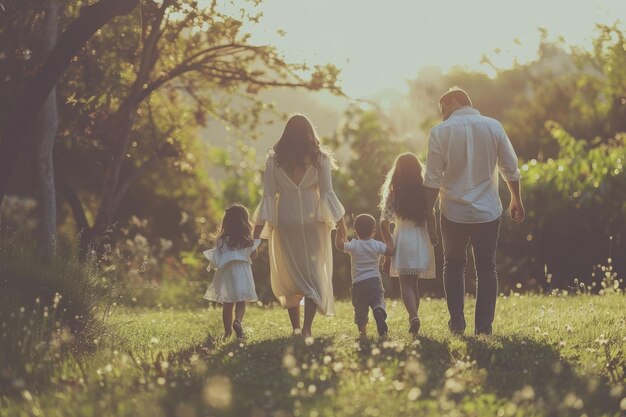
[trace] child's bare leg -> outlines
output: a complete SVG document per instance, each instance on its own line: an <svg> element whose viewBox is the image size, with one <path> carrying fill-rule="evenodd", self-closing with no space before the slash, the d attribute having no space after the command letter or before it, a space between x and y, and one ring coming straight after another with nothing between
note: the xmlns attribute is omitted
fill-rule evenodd
<svg viewBox="0 0 626 417"><path fill-rule="evenodd" d="M235 315L236 317L232 325L232 327L238 339L244 338L244 332L242 324L244 313L245 315L245 302L237 302L235 305Z"/></svg>
<svg viewBox="0 0 626 417"><path fill-rule="evenodd" d="M242 323L245 314L246 304L245 302L237 302L235 305L235 316L237 320Z"/></svg>
<svg viewBox="0 0 626 417"><path fill-rule="evenodd" d="M400 283L402 298L408 313L410 326L409 332L416 336L419 331L420 327L420 321L418 317L419 298L420 298L417 284L418 280L417 276L404 276L400 275Z"/></svg>
<svg viewBox="0 0 626 417"><path fill-rule="evenodd" d="M418 309L419 297L419 293L416 292L417 286L417 277L410 275L406 276L400 275L400 284L401 296L406 309L409 316L409 321L419 316L418 315L417 311Z"/></svg>
<svg viewBox="0 0 626 417"><path fill-rule="evenodd" d="M223 314L222 314L224 329L224 336L227 338L231 336L232 334L233 310L233 303L223 303Z"/></svg>

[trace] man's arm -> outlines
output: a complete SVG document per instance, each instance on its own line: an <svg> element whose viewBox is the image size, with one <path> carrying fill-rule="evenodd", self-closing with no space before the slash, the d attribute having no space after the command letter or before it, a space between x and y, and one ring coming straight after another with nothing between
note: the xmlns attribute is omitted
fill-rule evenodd
<svg viewBox="0 0 626 417"><path fill-rule="evenodd" d="M446 164L437 139L436 133L432 130L429 136L428 149L423 191L425 200L426 212L431 213L437 200L442 182Z"/></svg>
<svg viewBox="0 0 626 417"><path fill-rule="evenodd" d="M511 195L511 199L509 207L509 213L511 217L513 223L517 224L522 222L525 217L525 210L523 206L521 195L521 188L520 181L505 181Z"/></svg>
<svg viewBox="0 0 626 417"><path fill-rule="evenodd" d="M509 213L514 224L520 223L524 220L525 212L522 201L520 181L521 175L518 166L518 159L511 142L500 124L498 131L498 166L500 173L505 181L509 190L511 197L511 201L509 207Z"/></svg>
<svg viewBox="0 0 626 417"><path fill-rule="evenodd" d="M424 186L426 187L423 187L424 192L425 204L426 211L430 214L433 210L439 194L439 188L433 188L429 186Z"/></svg>

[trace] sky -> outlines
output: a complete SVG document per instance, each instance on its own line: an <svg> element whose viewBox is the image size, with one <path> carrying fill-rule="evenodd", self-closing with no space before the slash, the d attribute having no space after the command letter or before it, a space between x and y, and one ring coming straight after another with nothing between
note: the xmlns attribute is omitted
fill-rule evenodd
<svg viewBox="0 0 626 417"><path fill-rule="evenodd" d="M515 60L522 63L536 59L540 35L538 27L547 29L552 39L562 35L569 44L589 46L596 22L612 24L620 19L622 28L626 22L626 0L437 0L264 0L259 7L263 14L260 24L247 28L252 35L252 42L277 46L287 60L311 64L333 63L342 70L341 84L347 94L354 98L363 98L385 89L407 90L406 79L415 78L419 69L428 66L439 66L445 71L456 65L489 73L490 67L479 62L485 54L499 67L510 67ZM287 33L283 36L278 35L279 29Z"/></svg>

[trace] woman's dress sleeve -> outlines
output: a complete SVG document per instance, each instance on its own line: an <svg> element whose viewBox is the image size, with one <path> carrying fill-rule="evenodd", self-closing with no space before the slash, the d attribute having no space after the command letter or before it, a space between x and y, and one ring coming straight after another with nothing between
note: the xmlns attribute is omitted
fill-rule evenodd
<svg viewBox="0 0 626 417"><path fill-rule="evenodd" d="M345 214L345 209L334 192L332 184L330 159L323 155L320 161L319 178L320 204L318 210L318 221L324 222L330 224L333 228L338 221L342 219Z"/></svg>
<svg viewBox="0 0 626 417"><path fill-rule="evenodd" d="M259 204L256 208L252 217L252 222L256 225L263 225L271 227L275 227L278 225L277 206L277 190L275 178L275 164L274 157L270 155L267 159L263 176L263 195Z"/></svg>

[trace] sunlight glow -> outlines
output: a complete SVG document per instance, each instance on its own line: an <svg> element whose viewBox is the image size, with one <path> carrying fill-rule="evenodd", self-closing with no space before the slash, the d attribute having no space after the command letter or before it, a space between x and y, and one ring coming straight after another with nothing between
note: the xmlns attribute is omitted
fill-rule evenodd
<svg viewBox="0 0 626 417"><path fill-rule="evenodd" d="M253 42L274 44L290 60L305 62L309 64L333 63L342 69L342 84L348 94L354 97L363 97L388 87L406 92L406 79L414 78L420 68L432 65L439 66L445 71L457 66L493 74L493 69L480 60L485 54L496 67L510 67L515 62L524 63L536 58L540 32L538 28L546 28L551 40L561 36L570 44L588 46L596 23L612 24L626 15L626 0L531 0L523 2L507 0L439 1L421 0L266 0L259 6L263 14L260 24L249 26Z"/></svg>

